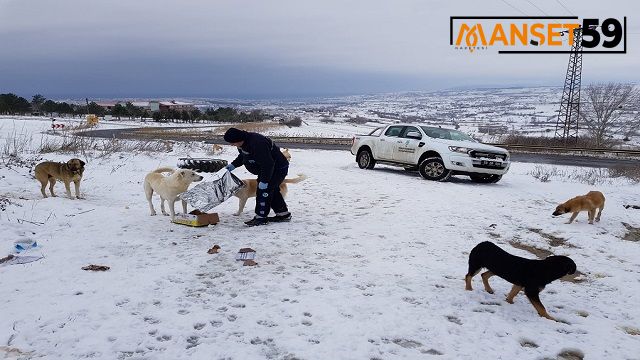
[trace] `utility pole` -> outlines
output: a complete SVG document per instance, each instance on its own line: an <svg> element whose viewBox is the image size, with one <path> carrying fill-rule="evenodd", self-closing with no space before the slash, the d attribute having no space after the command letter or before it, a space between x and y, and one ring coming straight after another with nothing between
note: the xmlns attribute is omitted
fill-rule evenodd
<svg viewBox="0 0 640 360"><path fill-rule="evenodd" d="M582 60L582 28L577 28L573 30L573 42L571 50L565 79L563 92L556 124L555 137L563 139L565 146L577 143L579 128L580 92L581 86Z"/></svg>

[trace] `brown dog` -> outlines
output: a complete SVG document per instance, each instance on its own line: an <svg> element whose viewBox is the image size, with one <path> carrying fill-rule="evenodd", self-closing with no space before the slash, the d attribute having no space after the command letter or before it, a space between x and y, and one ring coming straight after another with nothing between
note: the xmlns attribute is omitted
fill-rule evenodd
<svg viewBox="0 0 640 360"><path fill-rule="evenodd" d="M242 212L248 199L256 196L258 183L256 179L243 179L243 181L245 186L238 190L234 195L239 198L239 210L233 215L239 216ZM308 178L303 174L298 174L297 178L290 179L286 179L281 183L279 188L281 193L283 197L286 197L288 190L287 183L298 183ZM291 155L288 149L286 148L281 150L282 154L283 154L289 163L291 160Z"/></svg>
<svg viewBox="0 0 640 360"><path fill-rule="evenodd" d="M605 204L605 197L600 191L591 191L585 195L575 197L562 204L558 205L552 215L556 216L571 212L573 214L567 223L569 224L574 221L580 211L588 211L589 224L593 224L594 219L595 217L595 221L600 221L602 211ZM598 210L598 213L596 217L596 210Z"/></svg>
<svg viewBox="0 0 640 360"><path fill-rule="evenodd" d="M257 190L258 181L255 179L243 179L244 187L241 188L233 195L239 198L239 210L233 215L239 216L242 212L248 199L256 196ZM297 178L288 179L290 178L285 179L280 185L279 189L283 197L287 197L288 189L287 184L294 183L298 183L306 179L306 175L302 174L298 174Z"/></svg>
<svg viewBox="0 0 640 360"><path fill-rule="evenodd" d="M73 181L75 186L76 199L81 199L80 192L80 182L83 175L85 162L79 159L75 158L64 163L47 161L36 165L34 172L35 177L41 184L41 191L44 198L47 198L45 191L47 183L49 184L49 189L52 197L56 196L54 192L54 186L57 180L63 181L65 185L66 191L69 198L73 198L70 189L70 182Z"/></svg>

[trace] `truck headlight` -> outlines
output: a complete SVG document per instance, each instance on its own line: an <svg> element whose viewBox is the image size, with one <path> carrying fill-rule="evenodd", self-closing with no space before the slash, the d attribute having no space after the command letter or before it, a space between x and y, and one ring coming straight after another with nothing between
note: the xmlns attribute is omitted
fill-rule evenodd
<svg viewBox="0 0 640 360"><path fill-rule="evenodd" d="M468 154L472 149L464 147L450 146L448 147L450 151L455 152L461 153Z"/></svg>

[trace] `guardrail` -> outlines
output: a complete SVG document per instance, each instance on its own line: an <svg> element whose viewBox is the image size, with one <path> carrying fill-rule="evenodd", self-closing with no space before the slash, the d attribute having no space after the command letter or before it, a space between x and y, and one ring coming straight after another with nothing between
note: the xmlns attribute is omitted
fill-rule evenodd
<svg viewBox="0 0 640 360"><path fill-rule="evenodd" d="M488 143L486 144L501 147L511 151L517 151L544 152L569 153L577 153L584 154L588 153L593 154L609 154L631 156L640 156L640 149L616 149L594 148L564 147L555 147L540 145L504 144Z"/></svg>

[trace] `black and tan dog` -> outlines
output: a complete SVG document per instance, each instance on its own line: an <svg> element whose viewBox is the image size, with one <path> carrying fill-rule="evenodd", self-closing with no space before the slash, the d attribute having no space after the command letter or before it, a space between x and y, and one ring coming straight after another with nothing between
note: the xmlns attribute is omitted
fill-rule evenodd
<svg viewBox="0 0 640 360"><path fill-rule="evenodd" d="M73 198L70 189L70 184L73 180L75 186L76 198L80 199L80 182L83 175L85 162L79 159L75 158L64 163L48 161L40 163L34 168L34 176L41 184L41 191L43 196L47 198L45 191L45 189L48 183L51 196L55 197L54 188L57 179L64 182L67 194L69 198Z"/></svg>
<svg viewBox="0 0 640 360"><path fill-rule="evenodd" d="M581 211L588 211L588 216L589 224L593 224L594 220L599 223L605 203L605 197L600 191L591 191L584 195L575 197L562 204L558 205L552 215L556 216L571 212L572 215L567 223L569 224L573 222L577 216ZM596 217L596 211L598 212Z"/></svg>
<svg viewBox="0 0 640 360"><path fill-rule="evenodd" d="M488 269L481 276L486 291L492 294L494 293L488 282L490 277L496 275L513 284L512 289L505 300L511 304L516 295L523 289L526 295L540 316L553 320L556 320L549 315L540 300L539 295L546 285L566 275L576 273L576 264L567 256L550 256L543 260L533 260L520 257L510 254L491 242L485 241L475 246L469 254L469 270L465 277L466 285L466 290L472 290L471 279L483 268Z"/></svg>

